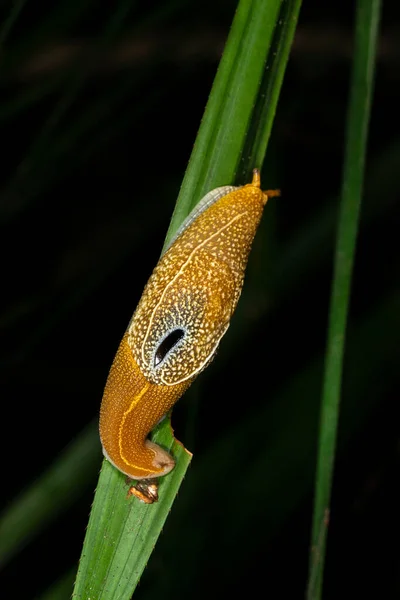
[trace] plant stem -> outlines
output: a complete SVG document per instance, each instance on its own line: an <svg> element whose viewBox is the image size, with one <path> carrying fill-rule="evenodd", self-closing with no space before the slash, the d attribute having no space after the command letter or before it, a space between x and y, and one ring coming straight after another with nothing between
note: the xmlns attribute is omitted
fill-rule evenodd
<svg viewBox="0 0 400 600"><path fill-rule="evenodd" d="M339 411L345 337L350 291L361 201L374 75L374 69L380 11L380 0L358 0L356 7L355 41L350 96L347 119L345 152L339 221L330 308L319 438L319 450L317 463L316 484L309 577L307 595L307 600L316 600L321 599L327 531L335 452Z"/></svg>

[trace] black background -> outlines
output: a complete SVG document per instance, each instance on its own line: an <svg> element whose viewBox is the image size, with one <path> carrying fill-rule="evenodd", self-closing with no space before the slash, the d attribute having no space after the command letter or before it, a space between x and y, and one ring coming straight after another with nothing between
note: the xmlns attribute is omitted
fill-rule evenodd
<svg viewBox="0 0 400 600"><path fill-rule="evenodd" d="M113 25L117 9L101 2L41 4L28 2L8 35L0 55L1 103L0 207L2 260L1 289L2 506L8 504L55 460L64 447L97 415L107 373L120 339L158 257L235 8L235 2L206 2L120 4L121 23ZM218 468L218 455L209 455L218 440L250 421L293 380L323 358L332 267L333 228L319 238L321 217L334 222L340 188L355 3L305 1L282 90L263 175L263 187L280 186L283 197L267 207L249 266L249 285L243 293L244 310L235 318L215 360L173 412L174 433L194 454L193 463L135 596L149 598L161 589L168 598L227 597L232 594L303 598L306 583L312 503L312 487L286 512L284 520L274 530L274 505L285 504L301 482L284 478L288 457L303 456L303 448L290 438L273 466L282 474L281 497L270 498L261 472L256 486L245 478L264 442L243 435L243 442L231 449L232 470L216 483L195 488L207 459L210 474ZM365 364L379 365L367 376L371 386L366 413L348 408L335 476L324 597L395 597L400 592L398 538L399 406L395 335L399 327L398 312L384 308L398 305L398 190L400 168L398 3L384 2L367 162L368 209L362 210L349 323L355 331L374 318L387 327L356 341L345 365L344 406L361 390L345 377L355 365L362 382ZM5 567L2 581L8 597L34 598L78 561L97 476L95 469L79 500ZM318 368L311 384L296 390L299 414L286 416L302 425L302 412L318 402L321 372ZM223 516L232 496L243 511L226 526ZM306 454L298 478L313 477L316 456ZM300 236L310 247L304 258L286 254ZM275 423L263 424L265 440L280 436ZM10 13L11 5L1 4L2 22Z"/></svg>

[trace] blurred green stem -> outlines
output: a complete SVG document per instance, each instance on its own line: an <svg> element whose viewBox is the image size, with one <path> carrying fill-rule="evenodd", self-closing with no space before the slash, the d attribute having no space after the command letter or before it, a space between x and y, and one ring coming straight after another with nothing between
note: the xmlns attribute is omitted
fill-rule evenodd
<svg viewBox="0 0 400 600"><path fill-rule="evenodd" d="M3 23L0 32L0 47L4 45L11 30L16 21L26 2L26 0L18 0L13 3L8 17Z"/></svg>
<svg viewBox="0 0 400 600"><path fill-rule="evenodd" d="M355 42L350 95L347 120L346 142L339 221L331 298L321 414L312 537L310 568L307 596L308 600L316 600L321 599L326 541L338 422L346 326L351 282L362 192L369 120L373 87L375 59L380 11L380 0L358 0L356 10Z"/></svg>

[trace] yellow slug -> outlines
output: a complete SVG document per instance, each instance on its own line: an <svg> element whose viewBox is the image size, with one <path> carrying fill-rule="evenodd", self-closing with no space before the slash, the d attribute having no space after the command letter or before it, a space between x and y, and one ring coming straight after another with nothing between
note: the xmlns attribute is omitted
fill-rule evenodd
<svg viewBox="0 0 400 600"><path fill-rule="evenodd" d="M148 434L164 416L211 360L228 326L241 292L248 255L268 197L279 194L275 191L263 192L260 188L260 172L255 168L252 183L241 187L224 186L207 193L185 221L157 264L145 288L141 299L120 345L112 365L105 388L100 413L100 435L105 457L118 469L133 479L146 480L167 474L176 464L170 454L146 438Z"/></svg>

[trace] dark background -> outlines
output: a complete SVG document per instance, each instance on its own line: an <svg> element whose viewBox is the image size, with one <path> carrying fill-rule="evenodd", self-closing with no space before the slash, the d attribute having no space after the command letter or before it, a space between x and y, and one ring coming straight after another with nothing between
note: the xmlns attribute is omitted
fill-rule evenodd
<svg viewBox="0 0 400 600"><path fill-rule="evenodd" d="M233 1L133 3L61 2L27 3L9 33L5 27L12 3L1 3L0 14L4 34L0 56L1 95L0 236L2 249L1 290L2 504L4 508L55 460L64 447L97 415L108 368L150 272L156 264L236 5ZM193 463L135 596L149 598L159 591L172 598L227 597L232 594L303 598L306 583L317 423L331 276L335 219L341 179L346 109L352 50L354 3L305 1L285 78L263 174L263 187L280 186L283 198L269 203L255 244L241 306L214 362L173 411L175 434L194 454ZM356 258L344 379L343 407L329 538L324 598L397 597L400 591L398 540L398 479L400 458L397 345L399 326L398 260L400 144L398 109L400 102L399 4L391 0L384 3L370 133L365 192ZM8 564L3 571L3 590L13 586L12 597L33 598L78 561L97 476L83 485L81 499ZM279 483L271 493L265 472L253 473L253 465L265 447L272 457L271 468ZM297 413L283 414L281 399L291 382ZM292 420L298 435L283 440L279 423ZM232 457L230 469L214 476L227 446ZM258 417L269 403L275 419L257 429Z"/></svg>

